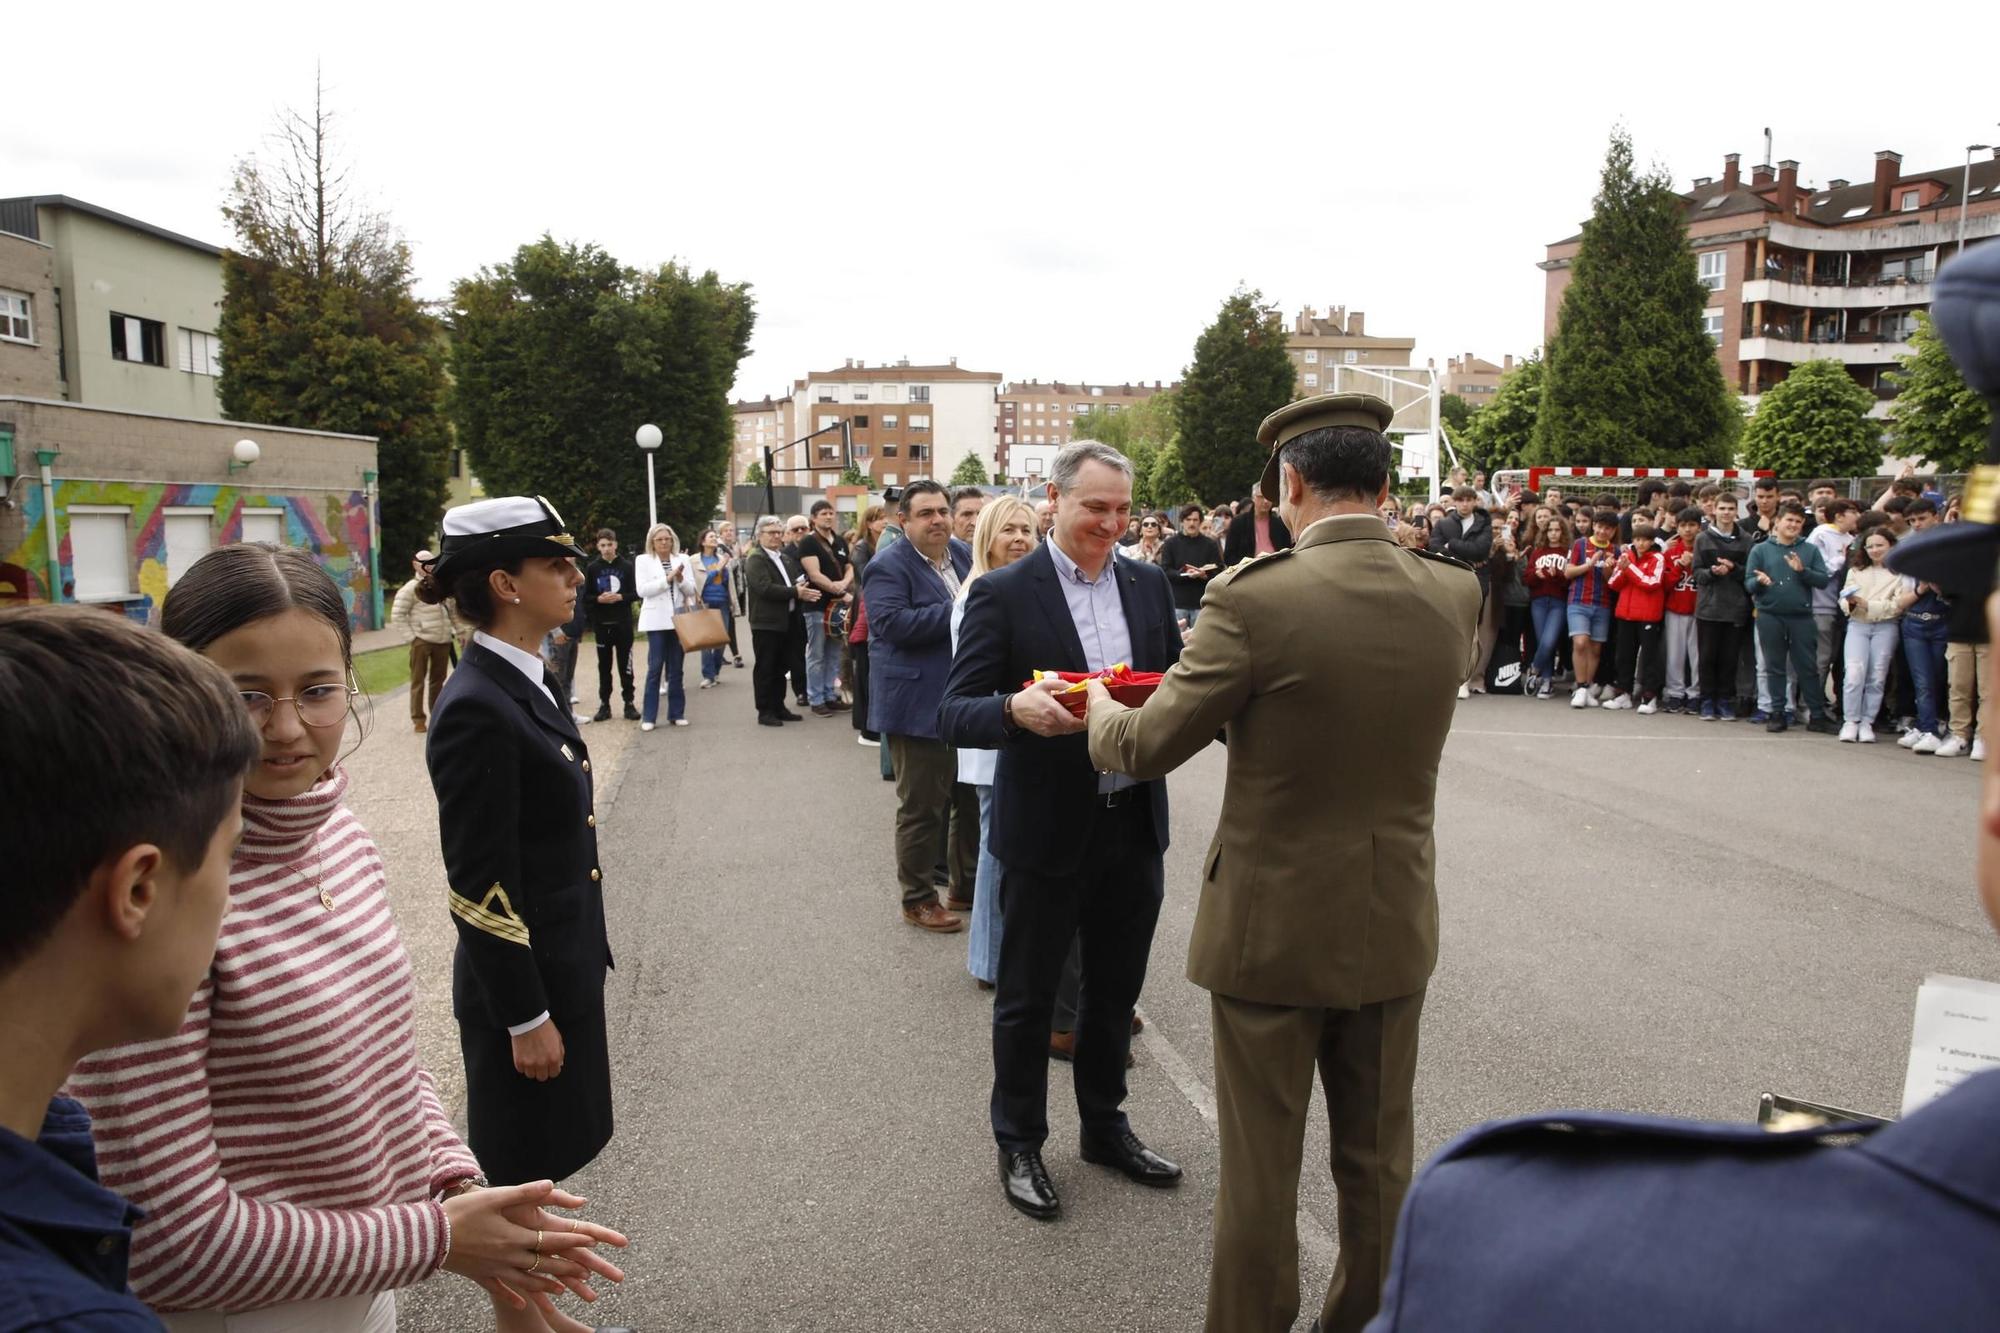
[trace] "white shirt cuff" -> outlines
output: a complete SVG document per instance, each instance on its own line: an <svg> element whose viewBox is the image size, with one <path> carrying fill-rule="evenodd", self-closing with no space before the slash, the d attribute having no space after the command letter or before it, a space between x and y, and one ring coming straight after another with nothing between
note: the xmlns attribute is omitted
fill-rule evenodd
<svg viewBox="0 0 2000 1333"><path fill-rule="evenodd" d="M517 1037L527 1033L550 1021L550 1014L547 1010L537 1017L523 1024L509 1026L508 1030L511 1037Z"/></svg>

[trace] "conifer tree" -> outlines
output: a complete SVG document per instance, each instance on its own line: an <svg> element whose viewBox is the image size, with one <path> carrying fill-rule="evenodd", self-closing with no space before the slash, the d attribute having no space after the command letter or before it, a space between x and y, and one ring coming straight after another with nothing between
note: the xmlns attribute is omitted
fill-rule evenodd
<svg viewBox="0 0 2000 1333"><path fill-rule="evenodd" d="M969 452L962 457L952 473L948 484L952 487L967 486L978 486L988 484L990 471L978 454Z"/></svg>
<svg viewBox="0 0 2000 1333"><path fill-rule="evenodd" d="M1585 224L1554 334L1545 353L1546 384L1534 439L1534 462L1552 465L1661 466L1724 465L1731 459L1741 428L1741 414L1724 379L1702 320L1710 292L1698 281L1696 260L1689 248L1683 202L1662 170L1635 176L1631 138L1622 130L1613 133L1592 216Z"/></svg>
<svg viewBox="0 0 2000 1333"><path fill-rule="evenodd" d="M1196 341L1193 364L1186 370L1175 409L1180 429L1176 462L1194 496L1212 504L1243 497L1260 478L1269 451L1257 443L1256 433L1264 418L1294 397L1296 378L1282 321L1276 312L1264 310L1262 292L1238 290L1225 300L1217 316Z"/></svg>

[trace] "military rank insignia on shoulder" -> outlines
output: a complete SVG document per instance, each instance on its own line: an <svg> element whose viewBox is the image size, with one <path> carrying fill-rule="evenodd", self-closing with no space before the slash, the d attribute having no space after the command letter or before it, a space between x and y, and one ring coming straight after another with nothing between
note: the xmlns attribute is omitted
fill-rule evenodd
<svg viewBox="0 0 2000 1333"><path fill-rule="evenodd" d="M1250 570L1271 565L1290 557L1293 553L1293 548L1288 547L1281 549L1246 557L1215 577L1218 582L1232 580Z"/></svg>
<svg viewBox="0 0 2000 1333"><path fill-rule="evenodd" d="M1434 552L1418 548L1398 547L1412 555L1469 572L1476 572L1472 565L1447 554Z"/></svg>

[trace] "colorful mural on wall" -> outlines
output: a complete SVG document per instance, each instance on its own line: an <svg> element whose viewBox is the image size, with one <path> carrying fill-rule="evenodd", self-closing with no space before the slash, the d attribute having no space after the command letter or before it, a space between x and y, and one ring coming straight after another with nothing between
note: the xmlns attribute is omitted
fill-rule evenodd
<svg viewBox="0 0 2000 1333"><path fill-rule="evenodd" d="M366 629L372 616L367 498L363 492L328 492L309 495L266 494L234 487L213 485L155 485L58 479L55 484L60 564L54 579L65 601L73 599L74 575L67 511L73 505L129 506L128 531L132 546L134 600L120 604L130 618L151 624L167 589L165 518L168 508L208 508L215 513L211 542L219 546L242 540L244 509L282 510L285 544L315 552L342 591L353 626ZM19 488L26 538L13 550L0 552L0 569L19 571L0 585L26 583L26 601L47 601L51 582L41 487L28 484Z"/></svg>

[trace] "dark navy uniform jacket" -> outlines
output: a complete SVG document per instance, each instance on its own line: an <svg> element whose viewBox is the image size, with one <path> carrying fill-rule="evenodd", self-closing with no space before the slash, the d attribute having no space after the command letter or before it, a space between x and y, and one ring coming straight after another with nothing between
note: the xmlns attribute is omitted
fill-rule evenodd
<svg viewBox="0 0 2000 1333"><path fill-rule="evenodd" d="M1383 1308L1368 1333L1597 1330L1772 1333L1776 1330L1975 1330L2000 1328L2000 1070L1977 1076L1897 1124L1774 1134L1747 1126L1578 1112L1498 1122L1463 1134L1429 1162L1407 1195Z"/></svg>

